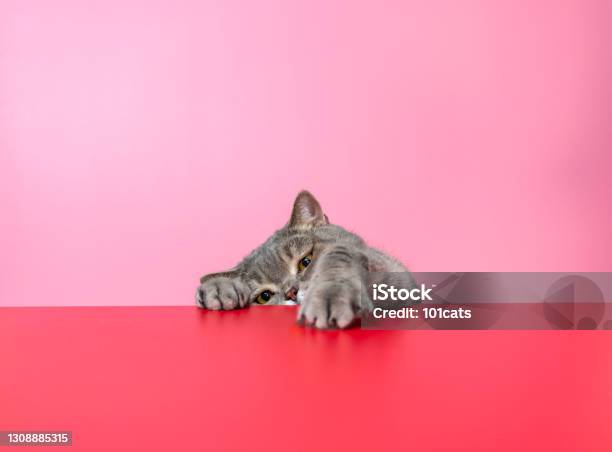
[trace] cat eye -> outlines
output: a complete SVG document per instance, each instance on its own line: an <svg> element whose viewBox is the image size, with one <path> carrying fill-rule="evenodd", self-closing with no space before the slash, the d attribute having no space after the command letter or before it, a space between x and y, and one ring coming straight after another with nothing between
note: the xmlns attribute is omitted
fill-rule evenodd
<svg viewBox="0 0 612 452"><path fill-rule="evenodd" d="M266 290L259 294L255 300L255 303L260 304L266 304L272 297L273 293L270 290Z"/></svg>
<svg viewBox="0 0 612 452"><path fill-rule="evenodd" d="M302 271L311 263L312 259L312 255L307 255L299 261L298 266L298 270L301 271Z"/></svg>

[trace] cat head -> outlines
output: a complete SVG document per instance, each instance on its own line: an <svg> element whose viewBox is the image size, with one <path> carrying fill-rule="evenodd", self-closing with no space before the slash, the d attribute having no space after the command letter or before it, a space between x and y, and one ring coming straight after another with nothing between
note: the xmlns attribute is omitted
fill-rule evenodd
<svg viewBox="0 0 612 452"><path fill-rule="evenodd" d="M244 280L249 286L252 304L297 304L298 291L308 278L317 258L325 247L352 234L337 226L330 224L319 203L309 191L302 191L297 196L294 202L289 221L284 227L276 232L263 244L246 257L239 266Z"/></svg>

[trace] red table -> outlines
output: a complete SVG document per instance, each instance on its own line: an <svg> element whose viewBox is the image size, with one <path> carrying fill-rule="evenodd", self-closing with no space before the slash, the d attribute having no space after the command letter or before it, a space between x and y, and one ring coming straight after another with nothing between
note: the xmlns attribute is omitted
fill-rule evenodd
<svg viewBox="0 0 612 452"><path fill-rule="evenodd" d="M208 312L189 307L113 308L0 308L0 430L72 430L74 451L333 451L355 450L474 451L612 451L612 331L466 332L422 331L317 331L296 326L294 307L264 307L232 312Z"/></svg>

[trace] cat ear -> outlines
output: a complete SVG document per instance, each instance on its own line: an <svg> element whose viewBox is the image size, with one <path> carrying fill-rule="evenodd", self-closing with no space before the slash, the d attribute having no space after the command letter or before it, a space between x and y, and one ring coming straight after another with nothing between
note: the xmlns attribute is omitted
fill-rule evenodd
<svg viewBox="0 0 612 452"><path fill-rule="evenodd" d="M312 227L324 225L329 223L327 216L324 214L320 205L313 195L307 191L301 191L295 199L292 214L289 223L289 227Z"/></svg>

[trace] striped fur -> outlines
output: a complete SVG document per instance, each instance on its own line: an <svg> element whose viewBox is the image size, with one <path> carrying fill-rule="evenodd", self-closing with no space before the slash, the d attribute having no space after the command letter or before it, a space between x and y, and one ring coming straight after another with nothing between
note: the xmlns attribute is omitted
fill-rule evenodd
<svg viewBox="0 0 612 452"><path fill-rule="evenodd" d="M199 307L216 310L244 308L255 303L262 292L267 291L272 294L266 305L286 304L289 294L297 294L292 301L300 304L298 319L305 324L319 328L346 327L365 310L371 309L372 303L365 288L369 272L407 272L406 268L396 260L378 250L368 247L361 238L339 226L330 224L316 199L308 191L302 191L296 198L289 221L283 228L277 231L263 244L255 249L231 270L202 276L196 295L196 302ZM301 271L298 263L306 256L311 257L311 264Z"/></svg>

